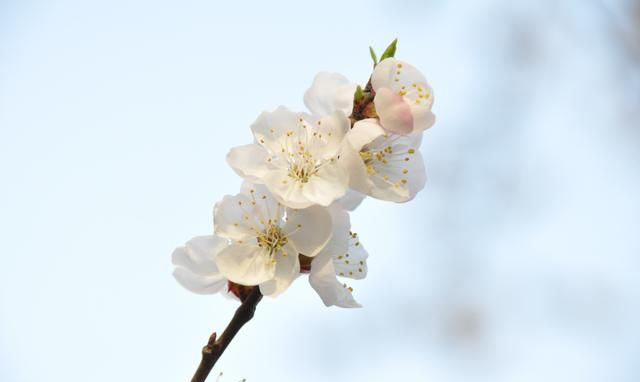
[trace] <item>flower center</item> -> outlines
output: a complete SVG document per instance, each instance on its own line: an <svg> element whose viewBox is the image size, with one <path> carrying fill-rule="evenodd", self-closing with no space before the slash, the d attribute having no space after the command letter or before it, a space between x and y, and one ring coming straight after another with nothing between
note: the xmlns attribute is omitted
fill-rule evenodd
<svg viewBox="0 0 640 382"><path fill-rule="evenodd" d="M311 177L317 174L319 167L311 154L302 148L298 151L290 154L290 163L288 172L288 176L301 183L308 183Z"/></svg>
<svg viewBox="0 0 640 382"><path fill-rule="evenodd" d="M259 247L267 249L269 251L269 255L276 253L282 249L288 242L287 236L279 226L273 223L269 223L269 224L264 230L260 232L256 238Z"/></svg>
<svg viewBox="0 0 640 382"><path fill-rule="evenodd" d="M377 163L388 164L388 156L390 156L394 153L392 147L389 145L380 150L375 151L370 148L366 146L361 150L359 154L365 165L369 175L375 175L377 172L373 166Z"/></svg>

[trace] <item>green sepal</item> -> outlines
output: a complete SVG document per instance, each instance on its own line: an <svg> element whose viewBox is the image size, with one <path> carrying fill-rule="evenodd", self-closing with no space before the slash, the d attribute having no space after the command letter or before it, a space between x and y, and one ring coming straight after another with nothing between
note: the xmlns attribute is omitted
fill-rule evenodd
<svg viewBox="0 0 640 382"><path fill-rule="evenodd" d="M356 103L361 101L364 97L363 89L362 89L360 85L358 85L355 91L354 96L354 100Z"/></svg>
<svg viewBox="0 0 640 382"><path fill-rule="evenodd" d="M378 62L376 53L375 52L374 50L370 45L369 50L370 54L372 59L374 63L374 65L377 65Z"/></svg>
<svg viewBox="0 0 640 382"><path fill-rule="evenodd" d="M380 62L387 58L394 57L394 56L396 52L397 43L397 39L396 37L389 45L383 53L381 57L380 58Z"/></svg>

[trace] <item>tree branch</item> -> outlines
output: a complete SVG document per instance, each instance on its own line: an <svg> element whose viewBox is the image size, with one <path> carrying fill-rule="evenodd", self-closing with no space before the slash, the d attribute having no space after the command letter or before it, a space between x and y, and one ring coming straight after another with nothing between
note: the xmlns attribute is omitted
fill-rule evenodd
<svg viewBox="0 0 640 382"><path fill-rule="evenodd" d="M236 311L233 317L220 337L217 337L216 332L212 333L207 344L202 348L202 359L191 381L192 382L204 382L217 361L238 332L245 324L253 318L256 307L263 297L258 286L255 286L243 301Z"/></svg>

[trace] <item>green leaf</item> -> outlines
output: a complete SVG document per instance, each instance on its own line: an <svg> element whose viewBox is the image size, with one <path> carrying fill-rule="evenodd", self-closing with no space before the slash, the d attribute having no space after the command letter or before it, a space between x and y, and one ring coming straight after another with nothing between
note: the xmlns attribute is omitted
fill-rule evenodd
<svg viewBox="0 0 640 382"><path fill-rule="evenodd" d="M377 65L378 61L377 60L377 56L373 48L370 45L369 50L370 54L372 59L374 63L374 65Z"/></svg>
<svg viewBox="0 0 640 382"><path fill-rule="evenodd" d="M363 89L362 89L360 85L358 85L355 92L354 97L354 101L357 102L361 101L364 97Z"/></svg>
<svg viewBox="0 0 640 382"><path fill-rule="evenodd" d="M397 43L397 39L396 37L389 45L384 52L380 58L380 62L387 58L394 57L396 50Z"/></svg>

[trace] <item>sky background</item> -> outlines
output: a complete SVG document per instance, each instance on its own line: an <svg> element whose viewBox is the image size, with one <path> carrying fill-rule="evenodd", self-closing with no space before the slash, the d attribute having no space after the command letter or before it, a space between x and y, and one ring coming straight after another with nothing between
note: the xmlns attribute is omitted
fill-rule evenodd
<svg viewBox="0 0 640 382"><path fill-rule="evenodd" d="M428 184L413 202L404 205L368 200L352 215L352 224L370 254L368 278L352 284L363 310L326 309L303 276L279 299L264 298L254 319L239 334L215 368L225 382L247 378L248 382L533 381L628 382L640 380L640 37L640 3L631 0L433 1L403 0L296 2L130 1L0 1L0 280L0 381L7 382L189 381L210 332L223 329L238 304L220 296L197 296L184 290L172 279L171 251L191 237L212 232L211 206L225 194L235 194L241 182L223 160L231 147L251 142L249 126L260 112L283 104L302 111L302 95L318 71L337 71L364 85L370 73L369 44L381 51L394 38L399 37L397 57L420 68L435 88L436 125L424 135L422 152L427 164Z"/></svg>

